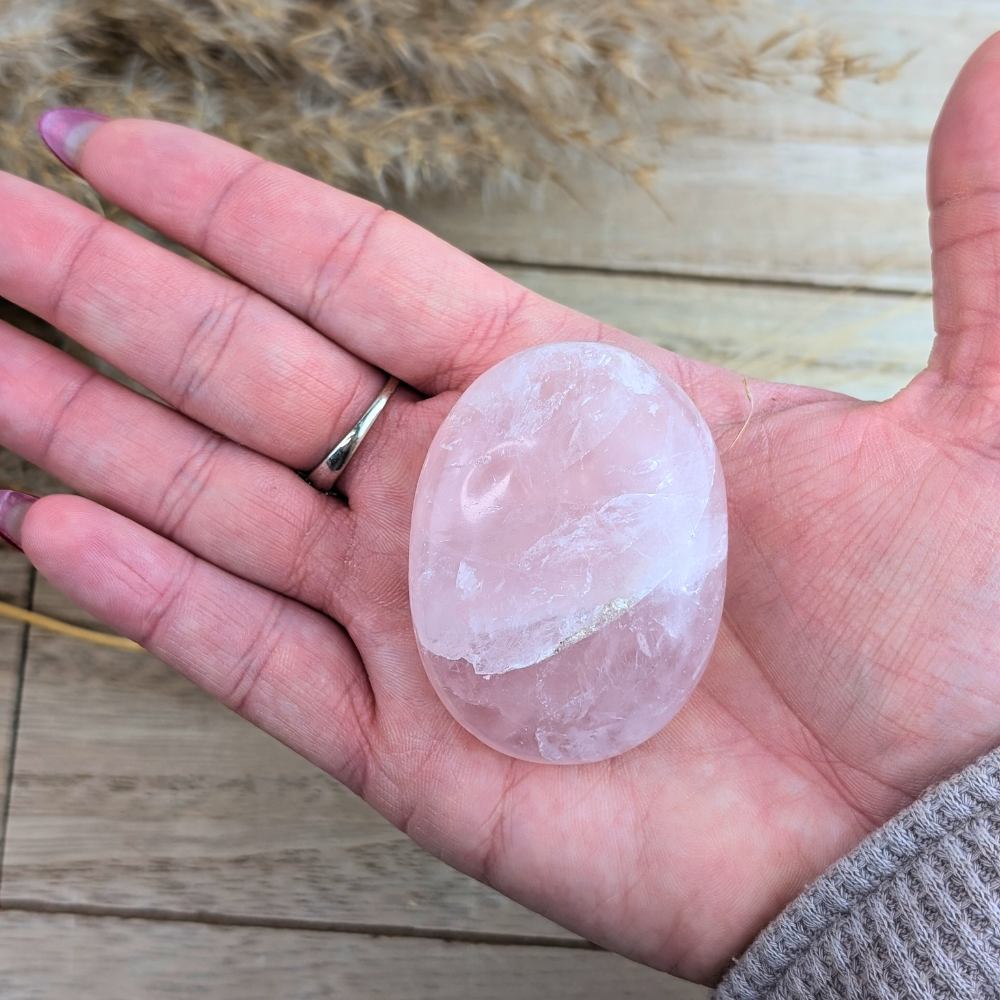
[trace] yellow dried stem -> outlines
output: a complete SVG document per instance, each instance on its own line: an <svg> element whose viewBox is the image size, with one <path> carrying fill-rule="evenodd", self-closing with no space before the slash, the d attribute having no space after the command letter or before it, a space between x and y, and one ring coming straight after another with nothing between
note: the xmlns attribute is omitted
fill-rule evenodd
<svg viewBox="0 0 1000 1000"><path fill-rule="evenodd" d="M143 652L143 647L129 639L115 635L75 626L57 619L18 607L0 600L0 616L93 644L134 652Z"/></svg>

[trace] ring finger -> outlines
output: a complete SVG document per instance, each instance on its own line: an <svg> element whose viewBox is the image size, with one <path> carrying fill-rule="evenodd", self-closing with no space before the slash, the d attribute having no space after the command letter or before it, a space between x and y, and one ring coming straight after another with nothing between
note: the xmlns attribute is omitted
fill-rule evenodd
<svg viewBox="0 0 1000 1000"><path fill-rule="evenodd" d="M0 323L0 441L49 471L85 495L141 523L227 571L322 610L344 623L359 623L369 603L369 579L350 568L348 554L354 546L359 514L315 491L284 466L234 444L185 417L99 375L53 347ZM388 505L382 509L382 518L406 518L406 504ZM404 544L392 553L394 574L400 575L405 559ZM389 538L406 534L397 529Z"/></svg>

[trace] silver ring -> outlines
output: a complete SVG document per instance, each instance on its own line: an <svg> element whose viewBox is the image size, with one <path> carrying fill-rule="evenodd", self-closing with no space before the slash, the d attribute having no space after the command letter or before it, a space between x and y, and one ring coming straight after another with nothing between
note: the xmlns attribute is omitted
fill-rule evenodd
<svg viewBox="0 0 1000 1000"><path fill-rule="evenodd" d="M316 468L306 477L313 486L324 493L331 493L338 479L382 411L399 384L399 379L391 376L382 390L355 425Z"/></svg>

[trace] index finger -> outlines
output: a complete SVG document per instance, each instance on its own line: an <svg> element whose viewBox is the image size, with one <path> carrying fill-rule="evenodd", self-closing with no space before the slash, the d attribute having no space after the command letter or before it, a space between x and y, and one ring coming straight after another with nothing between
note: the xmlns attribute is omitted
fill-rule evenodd
<svg viewBox="0 0 1000 1000"><path fill-rule="evenodd" d="M374 204L257 157L216 138L178 126L147 120L116 120L99 127L84 145L78 169L104 197L275 301L347 349L428 394L463 387L493 363L518 350L548 340L591 340L602 336L601 324L532 293L405 219Z"/></svg>

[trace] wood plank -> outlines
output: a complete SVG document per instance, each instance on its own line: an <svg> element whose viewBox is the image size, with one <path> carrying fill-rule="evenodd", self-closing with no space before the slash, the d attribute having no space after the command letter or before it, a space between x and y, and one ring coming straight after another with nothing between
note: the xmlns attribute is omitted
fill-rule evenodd
<svg viewBox="0 0 1000 1000"><path fill-rule="evenodd" d="M275 918L306 918L351 924L525 934L564 939L572 935L424 853L353 794L296 754L217 704L152 656L108 650L34 629L29 648L1 898L6 907L22 900ZM66 620L86 624L91 620L43 581L39 581L34 607Z"/></svg>
<svg viewBox="0 0 1000 1000"><path fill-rule="evenodd" d="M0 817L6 813L7 783L13 747L15 712L25 632L24 626L7 618L0 618ZM0 541L0 600L26 608L29 599L32 573L26 558ZM4 832L0 829L0 843Z"/></svg>
<svg viewBox="0 0 1000 1000"><path fill-rule="evenodd" d="M1000 25L1000 9L993 0L779 0L762 32L806 14L815 25L839 31L852 51L874 54L886 64L915 52L895 81L879 85L857 80L845 86L839 105L824 103L795 87L761 91L749 100L670 100L661 113L677 123L673 140L662 152L652 198L634 183L591 163L569 172L570 193L550 187L541 204L526 204L523 195L472 203L458 195L431 199L407 212L420 223L476 256L493 261L563 265L916 291L929 289L924 176L927 144L943 99L967 56Z"/></svg>
<svg viewBox="0 0 1000 1000"><path fill-rule="evenodd" d="M928 296L774 286L504 266L499 269L525 286L575 309L686 356L704 360L756 377L796 383L847 393L863 399L888 399L925 366L933 338L932 302Z"/></svg>
<svg viewBox="0 0 1000 1000"><path fill-rule="evenodd" d="M272 1000L276 997L323 1000L560 1000L613 997L622 1000L704 1000L708 991L604 952L546 947L485 945L410 938L374 938L363 935L62 915L4 912L0 914L0 994L7 1000L140 1000L165 997L190 998L210 996L216 1000Z"/></svg>

